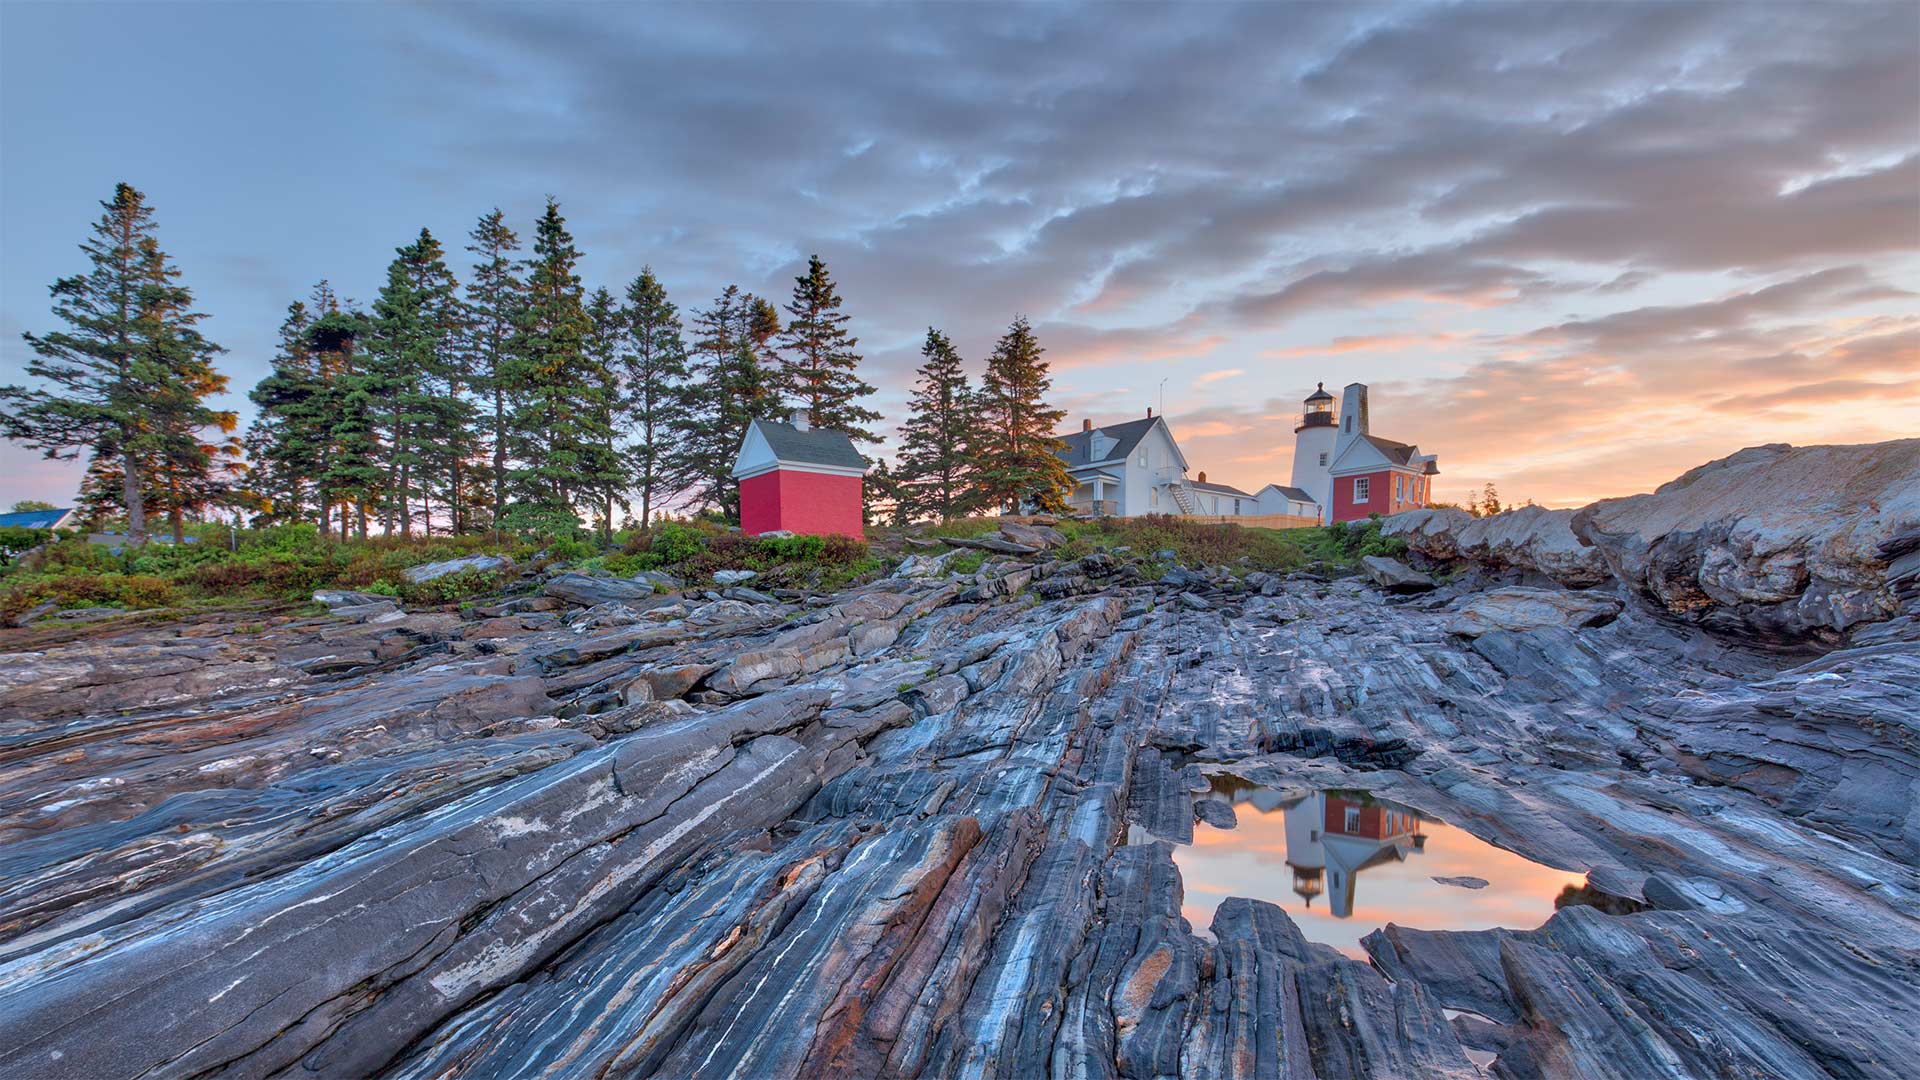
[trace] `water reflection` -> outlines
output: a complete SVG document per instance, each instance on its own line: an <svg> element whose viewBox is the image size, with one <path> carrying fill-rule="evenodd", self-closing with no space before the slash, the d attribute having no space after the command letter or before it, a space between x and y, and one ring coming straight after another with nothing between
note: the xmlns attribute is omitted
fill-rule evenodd
<svg viewBox="0 0 1920 1080"><path fill-rule="evenodd" d="M1537 927L1552 915L1562 890L1585 886L1584 874L1553 869L1487 843L1406 806L1353 791L1283 791L1255 786L1228 775L1215 778L1212 797L1231 798L1237 823L1232 829L1196 823L1193 844L1174 849L1186 887L1185 917L1197 928L1207 927L1220 900L1236 895L1263 899L1286 908L1309 940L1327 943L1356 958L1365 958L1358 940L1385 923L1436 930ZM1435 878L1485 882L1484 888L1442 883Z"/></svg>

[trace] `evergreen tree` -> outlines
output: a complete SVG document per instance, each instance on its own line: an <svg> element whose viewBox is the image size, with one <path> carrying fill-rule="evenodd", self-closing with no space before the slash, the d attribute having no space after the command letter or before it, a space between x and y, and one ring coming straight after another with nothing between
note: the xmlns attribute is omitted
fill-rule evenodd
<svg viewBox="0 0 1920 1080"><path fill-rule="evenodd" d="M468 451L468 406L458 397L462 368L459 357L462 316L455 279L444 262L444 249L424 227L414 242L397 249L386 282L374 305L369 357L370 381L385 406L387 497L382 523L391 531L396 515L401 535L412 536L414 496L422 500L425 532L431 536L431 502L436 489L447 494L450 506L457 503L458 465ZM458 513L449 511L450 527Z"/></svg>
<svg viewBox="0 0 1920 1080"><path fill-rule="evenodd" d="M611 545L616 501L625 509L626 474L617 444L618 415L622 398L620 377L627 345L626 316L608 289L600 287L591 295L586 308L591 328L585 349L590 368L591 383L585 399L595 412L597 441L586 451L587 472L593 479L593 489L597 496L599 525L603 544Z"/></svg>
<svg viewBox="0 0 1920 1080"><path fill-rule="evenodd" d="M673 493L669 467L671 455L667 437L674 416L686 403L687 357L677 310L649 266L627 288L624 316L629 341L622 355L626 389L621 404L622 425L635 439L629 455L632 467L632 487L640 495L641 525L650 528L655 500Z"/></svg>
<svg viewBox="0 0 1920 1080"><path fill-rule="evenodd" d="M606 412L598 400L605 387L597 378L585 348L592 329L576 267L579 256L555 201L549 199L535 233L534 256L527 264L526 295L516 338L517 356L511 370L518 377L519 391L509 427L516 461L511 478L523 501L508 513L516 528L544 535L567 535L579 527L574 498L599 493L604 479L597 466Z"/></svg>
<svg viewBox="0 0 1920 1080"><path fill-rule="evenodd" d="M850 317L841 312L842 301L823 261L817 255L810 257L808 273L796 279L792 297L786 307L790 317L780 339L780 390L800 408L808 409L814 426L844 431L858 441L879 442L869 426L882 419L881 414L860 404L860 400L875 393L875 388L858 377L857 370L862 358L855 350L859 341L845 330Z"/></svg>
<svg viewBox="0 0 1920 1080"><path fill-rule="evenodd" d="M977 510L979 501L975 487L976 459L980 451L978 404L955 348L944 334L930 327L922 351L923 358L906 422L899 427L901 447L896 475L903 514L907 518L934 517L944 523Z"/></svg>
<svg viewBox="0 0 1920 1080"><path fill-rule="evenodd" d="M338 510L340 538L346 540L351 525L362 540L368 536L369 507L377 504L386 475L376 419L384 405L379 393L381 378L369 370L364 346L371 333L371 322L364 312L342 308L323 284L316 294L316 307L322 312L308 328L308 349L314 356L320 390L315 405L327 445L321 481L324 505Z"/></svg>
<svg viewBox="0 0 1920 1080"><path fill-rule="evenodd" d="M517 331L525 298L525 286L518 274L513 254L521 248L516 233L505 224L503 212L497 208L482 216L469 235L471 242L466 249L477 257L467 292L468 326L468 356L476 386L491 400L491 421L486 435L492 452L490 521L497 527L505 511L510 441L507 430L515 380Z"/></svg>
<svg viewBox="0 0 1920 1080"><path fill-rule="evenodd" d="M981 496L1015 513L1025 505L1046 512L1064 511L1074 484L1059 453L1065 445L1052 434L1066 414L1052 407L1045 400L1051 384L1048 365L1025 317L1018 317L998 342L989 360L981 391L982 434L986 441L978 458Z"/></svg>
<svg viewBox="0 0 1920 1080"><path fill-rule="evenodd" d="M717 507L727 521L738 521L738 492L730 472L750 421L757 417L771 417L779 412L779 401L759 352L770 335L766 318L771 306L729 284L711 308L696 313L691 390L675 424L676 450L672 468L676 489L690 493L701 504Z"/></svg>
<svg viewBox="0 0 1920 1080"><path fill-rule="evenodd" d="M264 522L298 521L305 517L310 504L318 514L325 514L321 498L311 489L323 472L327 437L318 409L322 389L307 335L312 319L305 302L294 301L281 325L279 347L271 363L271 372L248 393L258 412L245 437L248 458L253 462L253 486L268 502L262 516Z"/></svg>
<svg viewBox="0 0 1920 1080"><path fill-rule="evenodd" d="M156 462L178 475L211 470L212 460L201 451L200 430L210 426L232 427L233 416L207 407L204 399L224 389L227 380L211 366L220 348L200 335L190 293L157 244L152 212L141 192L121 182L82 249L92 265L87 272L53 284L54 311L69 329L24 337L35 353L26 373L49 384L40 388L0 386L0 432L55 459L72 460L83 450L119 461L131 545L144 544L147 534L147 494Z"/></svg>

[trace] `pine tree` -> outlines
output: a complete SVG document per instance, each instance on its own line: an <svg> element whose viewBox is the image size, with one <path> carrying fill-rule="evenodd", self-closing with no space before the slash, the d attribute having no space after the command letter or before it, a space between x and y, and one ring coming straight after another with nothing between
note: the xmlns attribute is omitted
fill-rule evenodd
<svg viewBox="0 0 1920 1080"><path fill-rule="evenodd" d="M526 302L520 315L513 370L521 387L509 426L516 462L510 476L523 501L507 514L517 529L543 535L570 535L580 524L572 502L578 497L598 493L603 479L596 467L598 447L604 443L602 424L605 413L597 401L599 386L585 348L592 329L576 267L579 257L556 202L550 198L535 233L534 256L527 264Z"/></svg>
<svg viewBox="0 0 1920 1080"><path fill-rule="evenodd" d="M152 212L141 192L121 182L82 249L92 264L87 272L53 284L54 312L70 329L25 337L35 354L26 371L49 387L0 386L0 432L55 459L72 460L83 450L119 460L131 545L146 542L148 475L159 461L176 473L209 470L213 462L200 451L199 431L210 426L232 427L233 415L210 409L204 399L224 389L227 380L211 366L220 349L195 329L202 316L191 310L192 295L157 244Z"/></svg>
<svg viewBox="0 0 1920 1080"><path fill-rule="evenodd" d="M263 514L264 521L298 521L305 516L310 487L322 473L325 441L316 418L317 397L321 389L306 334L312 318L304 302L294 301L281 325L279 347L271 362L271 372L248 393L258 412L245 437L247 456L253 464L253 486L268 502Z"/></svg>
<svg viewBox="0 0 1920 1080"><path fill-rule="evenodd" d="M676 447L672 470L677 489L689 493L700 504L718 507L729 521L738 521L738 493L730 472L750 421L779 413L779 400L761 360L761 348L770 335L766 319L771 306L730 284L710 308L695 314L691 389L674 427Z"/></svg>
<svg viewBox="0 0 1920 1080"><path fill-rule="evenodd" d="M617 421L622 398L620 379L627 343L625 315L610 292L602 286L591 295L586 308L591 327L585 350L590 367L589 382L584 399L595 414L596 441L586 453L586 472L591 478L597 498L602 544L611 545L616 501L625 509L626 474L617 444Z"/></svg>
<svg viewBox="0 0 1920 1080"><path fill-rule="evenodd" d="M362 540L368 536L369 507L377 504L386 472L383 464L384 448L378 436L377 418L384 405L379 392L381 381L368 367L364 344L371 335L371 321L364 312L341 307L323 283L316 295L316 308L322 312L308 328L308 348L313 355L321 388L315 404L327 447L321 480L325 505L338 509L340 538L346 540L351 526Z"/></svg>
<svg viewBox="0 0 1920 1080"><path fill-rule="evenodd" d="M922 351L923 358L906 422L899 427L901 449L895 478L906 518L934 517L944 523L972 512L980 503L975 489L976 463L980 450L978 403L958 356L947 336L930 327Z"/></svg>
<svg viewBox="0 0 1920 1080"><path fill-rule="evenodd" d="M486 435L492 451L490 520L496 528L505 511L510 441L507 429L512 404L516 362L517 329L525 299L525 286L518 274L513 254L521 248L516 233L505 224L503 212L497 208L482 216L470 235L467 250L478 257L467 290L469 366L477 387L491 399L491 421Z"/></svg>
<svg viewBox="0 0 1920 1080"><path fill-rule="evenodd" d="M629 455L633 471L632 486L640 496L642 526L651 527L655 500L673 493L668 464L672 455L666 438L674 416L686 403L687 357L677 310L649 266L628 286L624 314L629 343L622 355L626 387L620 408L624 428L636 438Z"/></svg>
<svg viewBox="0 0 1920 1080"><path fill-rule="evenodd" d="M401 535L412 536L413 500L417 494L424 504L425 532L432 534L432 498L436 489L449 493L448 503L457 503L458 465L467 452L467 409L458 392L462 368L459 358L462 315L455 279L445 264L443 247L424 227L414 242L398 249L374 308L369 355L370 379L385 406L387 499L382 521L390 531L397 515ZM458 514L449 512L450 527Z"/></svg>
<svg viewBox="0 0 1920 1080"><path fill-rule="evenodd" d="M986 441L978 458L981 493L986 500L1016 512L1024 506L1047 512L1064 511L1074 484L1059 453L1065 445L1052 434L1066 414L1052 407L1044 400L1051 387L1048 365L1025 317L1018 317L998 342L989 360L981 391L982 433Z"/></svg>
<svg viewBox="0 0 1920 1080"><path fill-rule="evenodd" d="M881 414L860 404L860 400L875 393L875 388L857 376L862 357L855 350L859 341L845 330L850 317L841 312L842 301L822 259L811 256L807 275L796 278L792 296L785 308L790 317L780 339L780 390L800 407L808 410L814 426L844 431L858 441L880 442L869 426L882 419Z"/></svg>

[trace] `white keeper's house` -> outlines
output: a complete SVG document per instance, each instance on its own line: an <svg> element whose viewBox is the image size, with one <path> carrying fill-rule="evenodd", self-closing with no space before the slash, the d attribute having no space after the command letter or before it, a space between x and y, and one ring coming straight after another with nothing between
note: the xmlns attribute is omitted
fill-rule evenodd
<svg viewBox="0 0 1920 1080"><path fill-rule="evenodd" d="M1155 417L1149 408L1145 418L1099 427L1084 419L1080 430L1058 437L1066 444L1061 456L1076 484L1069 503L1076 513L1126 517L1160 514L1222 519L1263 517L1268 525L1313 524L1321 511L1304 489L1270 483L1253 492L1209 481L1204 470L1189 478L1190 466L1163 417ZM1303 519L1295 522L1279 521L1281 516Z"/></svg>

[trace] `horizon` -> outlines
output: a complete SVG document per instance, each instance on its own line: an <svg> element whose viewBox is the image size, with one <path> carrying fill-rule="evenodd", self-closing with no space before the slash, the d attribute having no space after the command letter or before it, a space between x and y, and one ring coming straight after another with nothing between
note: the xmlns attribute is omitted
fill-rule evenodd
<svg viewBox="0 0 1920 1080"><path fill-rule="evenodd" d="M215 404L252 416L245 394L264 373L284 308L320 279L369 304L395 248L429 227L465 283L465 231L498 204L525 242L544 196L556 196L581 249L584 284L618 290L651 263L685 318L731 282L780 303L814 252L838 279L891 437L929 324L951 335L976 378L992 341L1021 313L1049 352L1063 431L1164 414L1196 472L1247 490L1287 481L1300 402L1317 384L1369 383L1373 432L1440 455L1436 498L1457 503L1492 480L1505 501L1570 506L1651 489L1698 465L1759 443L1867 443L1920 432L1920 65L1912 63L1920 7L1705 6L1225 7L1183 10L1177 26L1151 8L431 7L0 5L0 381L19 381L29 352L19 335L53 328L47 285L82 268L79 245L116 180L144 190L232 383ZM5 444L6 497L70 504L84 467ZM167 122L98 139L116 106L166 78ZM88 70L62 62L81 39L94 51Z"/></svg>

